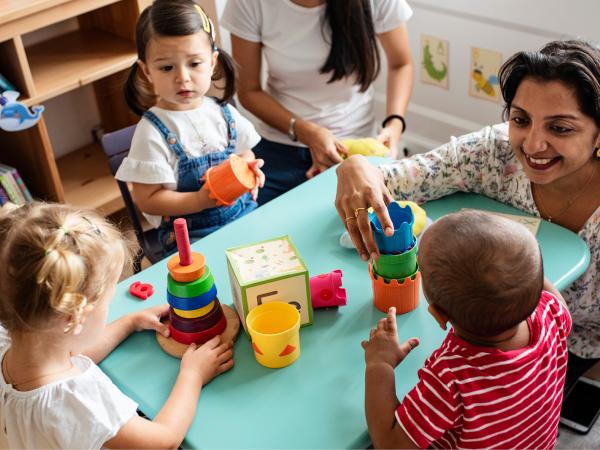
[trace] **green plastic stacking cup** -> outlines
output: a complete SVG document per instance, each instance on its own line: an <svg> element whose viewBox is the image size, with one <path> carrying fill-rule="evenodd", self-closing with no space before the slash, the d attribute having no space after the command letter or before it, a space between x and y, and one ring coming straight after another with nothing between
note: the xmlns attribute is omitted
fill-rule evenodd
<svg viewBox="0 0 600 450"><path fill-rule="evenodd" d="M417 266L417 258L416 260L417 247L416 243L408 250L399 254L380 254L380 256L374 263L374 269L376 273L382 277L390 279L402 279L415 273Z"/></svg>

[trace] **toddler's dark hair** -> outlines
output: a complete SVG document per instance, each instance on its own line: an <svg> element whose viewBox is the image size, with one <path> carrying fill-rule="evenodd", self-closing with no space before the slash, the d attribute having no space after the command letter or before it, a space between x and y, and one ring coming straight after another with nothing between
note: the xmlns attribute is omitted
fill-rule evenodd
<svg viewBox="0 0 600 450"><path fill-rule="evenodd" d="M481 336L494 336L515 326L531 314L538 304L543 286L543 267L541 255L536 239L524 226L508 219L483 212L467 210L445 216L434 223L424 234L419 251L419 259L424 292L429 302L447 314L452 323L471 333Z"/></svg>
<svg viewBox="0 0 600 450"><path fill-rule="evenodd" d="M232 57L221 49L217 49L214 39L214 32L213 25L199 5L191 0L156 0L142 12L138 20L136 28L136 40L138 60L146 63L146 51L149 41L155 36L188 36L204 30L213 50L218 50L217 66L213 77L213 81L224 79L223 94L217 101L222 104L230 101L235 93L236 85L235 67ZM141 115L151 106L155 103L155 97L148 82L140 73L137 61L131 67L124 89L124 93L127 104L136 114Z"/></svg>

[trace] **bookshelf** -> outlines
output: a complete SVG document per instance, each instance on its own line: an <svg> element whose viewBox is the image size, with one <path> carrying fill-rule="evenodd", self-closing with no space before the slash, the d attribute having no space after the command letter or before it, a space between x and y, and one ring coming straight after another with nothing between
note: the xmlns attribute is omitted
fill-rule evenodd
<svg viewBox="0 0 600 450"><path fill-rule="evenodd" d="M92 84L104 132L113 131L137 122L138 118L129 111L124 101L121 89L127 70L137 59L134 36L136 19L151 0L0 0L0 59L3 73L21 93L20 101L29 106L43 102L88 84ZM123 207L121 197L101 148L95 143L60 158L56 159L43 115L37 125L24 131L11 133L0 130L0 161L16 167L34 196L46 200L72 203L77 206L96 209L108 216ZM77 18L78 29L29 46L24 45L23 36L71 18Z"/></svg>

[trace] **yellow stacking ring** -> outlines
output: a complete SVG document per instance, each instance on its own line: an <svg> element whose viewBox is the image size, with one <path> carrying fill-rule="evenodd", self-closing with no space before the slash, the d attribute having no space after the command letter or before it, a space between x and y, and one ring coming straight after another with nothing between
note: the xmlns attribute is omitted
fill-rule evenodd
<svg viewBox="0 0 600 450"><path fill-rule="evenodd" d="M202 317L212 310L214 306L214 300L205 306L194 310L184 310L173 308L173 311L179 316L183 318L187 318L189 319Z"/></svg>

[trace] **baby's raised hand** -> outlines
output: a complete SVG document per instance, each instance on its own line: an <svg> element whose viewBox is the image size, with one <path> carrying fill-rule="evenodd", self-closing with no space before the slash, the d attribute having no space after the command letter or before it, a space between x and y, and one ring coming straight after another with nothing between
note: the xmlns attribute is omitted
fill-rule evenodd
<svg viewBox="0 0 600 450"><path fill-rule="evenodd" d="M194 344L190 345L182 357L180 368L180 373L188 372L199 377L199 382L204 385L211 381L214 377L230 369L234 364L233 359L232 342L220 343L220 336L216 336L199 347Z"/></svg>
<svg viewBox="0 0 600 450"><path fill-rule="evenodd" d="M169 305L165 304L145 309L131 314L130 319L134 330L138 332L144 330L154 330L160 333L165 337L169 337L169 329L165 324L161 322L162 318L168 315Z"/></svg>
<svg viewBox="0 0 600 450"><path fill-rule="evenodd" d="M377 327L371 330L369 340L360 343L365 351L365 360L367 365L381 363L388 364L395 368L408 354L408 353L419 344L418 338L412 338L401 344L398 340L395 307L390 308L386 317L378 321Z"/></svg>
<svg viewBox="0 0 600 450"><path fill-rule="evenodd" d="M254 201L256 201L258 193L258 189L264 187L265 179L265 174L261 169L264 165L264 159L257 159L248 162L248 165L255 175L257 183L255 188L251 192L251 196Z"/></svg>

